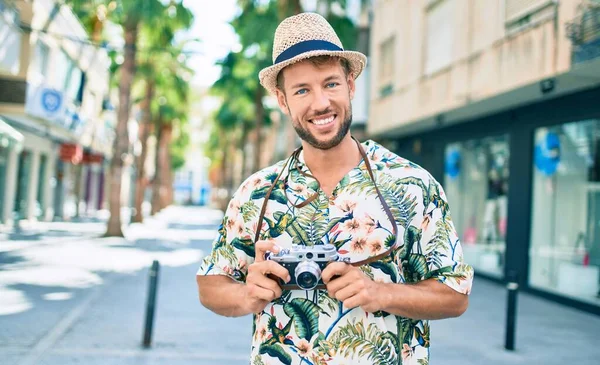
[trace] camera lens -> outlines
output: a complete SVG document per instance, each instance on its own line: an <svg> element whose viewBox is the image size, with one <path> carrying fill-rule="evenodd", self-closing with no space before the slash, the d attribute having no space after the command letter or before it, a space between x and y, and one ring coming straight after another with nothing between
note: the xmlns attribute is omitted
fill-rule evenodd
<svg viewBox="0 0 600 365"><path fill-rule="evenodd" d="M303 272L298 276L297 280L297 284L302 288L307 290L311 289L315 287L317 282L317 279L312 273L308 272Z"/></svg>
<svg viewBox="0 0 600 365"><path fill-rule="evenodd" d="M314 262L310 261L304 261L299 263L295 270L296 284L301 288L305 290L310 290L315 288L318 284L321 277L321 270L318 265Z"/></svg>

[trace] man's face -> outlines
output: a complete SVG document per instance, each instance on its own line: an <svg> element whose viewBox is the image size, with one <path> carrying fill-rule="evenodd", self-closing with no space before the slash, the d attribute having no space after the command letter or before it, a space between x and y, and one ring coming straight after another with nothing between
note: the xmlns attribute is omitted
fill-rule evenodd
<svg viewBox="0 0 600 365"><path fill-rule="evenodd" d="M346 76L340 62L334 59L331 63L316 66L308 61L302 61L287 67L283 70L284 82L284 92L277 90L277 96L279 104L283 111L287 112L299 137L313 147L323 150L331 149L339 144L348 133L352 120L351 101L353 97L355 85L351 74Z"/></svg>

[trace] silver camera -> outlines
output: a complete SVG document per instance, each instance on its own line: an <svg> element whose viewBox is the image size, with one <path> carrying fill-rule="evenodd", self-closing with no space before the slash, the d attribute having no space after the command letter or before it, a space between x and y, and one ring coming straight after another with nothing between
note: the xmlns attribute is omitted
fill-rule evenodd
<svg viewBox="0 0 600 365"><path fill-rule="evenodd" d="M291 279L289 283L285 283L282 279L278 279L282 289L293 290L303 289L301 290L324 289L325 287L321 277L321 272L330 262L340 260L335 246L330 244L310 246L293 245L291 249L282 249L278 254L270 253L266 258L277 262L288 270Z"/></svg>

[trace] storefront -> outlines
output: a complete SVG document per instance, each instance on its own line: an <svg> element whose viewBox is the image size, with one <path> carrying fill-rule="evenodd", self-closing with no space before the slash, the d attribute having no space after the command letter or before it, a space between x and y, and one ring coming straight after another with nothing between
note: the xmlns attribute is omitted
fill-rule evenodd
<svg viewBox="0 0 600 365"><path fill-rule="evenodd" d="M0 117L0 224L1 224L11 217L5 217L6 211L4 208L7 200L11 195L7 190L13 188L6 183L10 181L11 172L15 170L15 166L10 166L11 162L11 152L14 154L21 150L24 136L9 125L2 119Z"/></svg>
<svg viewBox="0 0 600 365"><path fill-rule="evenodd" d="M443 185L449 200L453 220L462 240L465 260L473 266L477 275L502 282L514 273L523 289L568 305L600 314L600 103L600 88L590 90L503 112L484 118L440 128L396 141L397 151L430 171Z"/></svg>

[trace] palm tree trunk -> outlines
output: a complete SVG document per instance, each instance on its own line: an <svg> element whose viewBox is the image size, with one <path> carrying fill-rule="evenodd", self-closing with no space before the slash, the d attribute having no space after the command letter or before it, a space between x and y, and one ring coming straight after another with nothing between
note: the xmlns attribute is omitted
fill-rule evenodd
<svg viewBox="0 0 600 365"><path fill-rule="evenodd" d="M256 120L255 129L256 135L255 156L253 171L258 171L261 167L261 155L262 133L262 129L263 123L265 116L265 112L262 100L264 92L262 87L257 87L255 94L255 102Z"/></svg>
<svg viewBox="0 0 600 365"><path fill-rule="evenodd" d="M152 183L151 215L154 215L160 211L160 193L161 179L162 177L160 173L160 141L162 137L163 130L162 129L162 117L160 114L155 123L156 138L155 147L155 158L154 175Z"/></svg>
<svg viewBox="0 0 600 365"><path fill-rule="evenodd" d="M142 206L144 199L147 182L147 178L145 168L145 162L147 158L148 147L147 142L149 135L149 131L151 124L151 102L154 96L154 89L155 85L153 80L148 80L146 84L146 89L145 98L142 104L142 117L138 133L141 144L141 152L136 161L136 169L137 173L136 180L134 216L132 218L132 222L141 223L143 222L143 217Z"/></svg>
<svg viewBox="0 0 600 365"><path fill-rule="evenodd" d="M172 125L165 125L161 137L161 160L160 173L162 174L161 183L160 209L162 210L171 204L172 188L172 180L171 161L169 149L172 137Z"/></svg>
<svg viewBox="0 0 600 365"><path fill-rule="evenodd" d="M121 206L121 182L124 164L123 158L129 151L129 146L128 123L131 106L131 88L135 72L136 45L138 32L138 23L127 22L124 27L125 48L124 51L124 61L121 67L119 85L119 104L115 137L113 147L113 155L110 166L111 176L110 184L109 207L110 215L105 236L114 236L123 237L120 212Z"/></svg>
<svg viewBox="0 0 600 365"><path fill-rule="evenodd" d="M158 213L164 206L166 191L166 184L168 184L168 178L165 174L166 169L168 169L168 142L171 138L172 126L169 124L164 124L162 119L157 143L156 158L156 168L153 187L152 214Z"/></svg>

